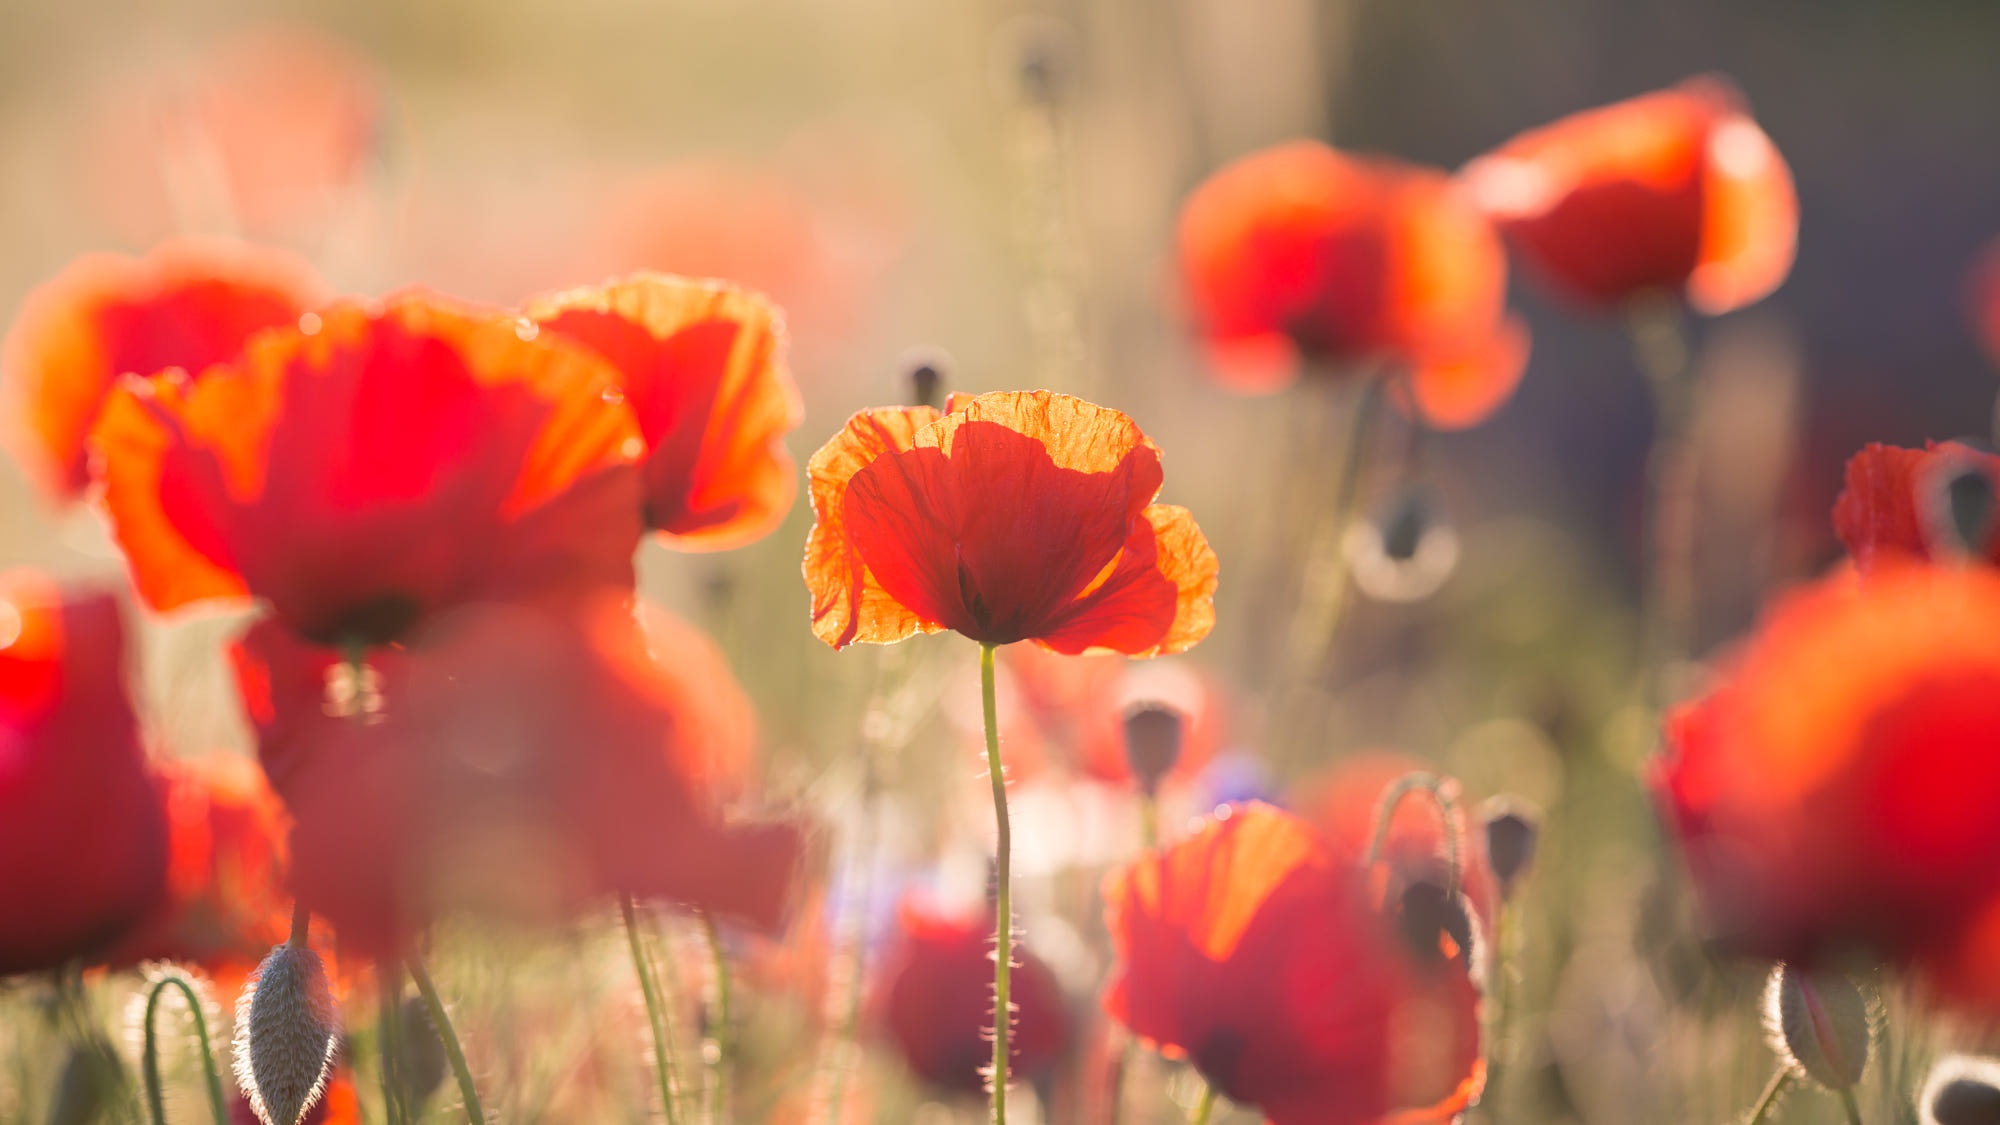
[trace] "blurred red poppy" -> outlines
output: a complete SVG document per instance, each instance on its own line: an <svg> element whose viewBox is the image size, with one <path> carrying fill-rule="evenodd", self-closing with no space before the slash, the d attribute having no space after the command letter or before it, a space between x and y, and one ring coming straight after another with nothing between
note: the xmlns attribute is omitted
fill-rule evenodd
<svg viewBox="0 0 2000 1125"><path fill-rule="evenodd" d="M1657 802L1694 878L1709 924L1722 942L1753 954L1807 962L1857 955L1913 966L1933 976L1947 998L1990 1012L2000 1010L2000 979L1989 966L1977 982L1938 966L1952 964L1988 917L2000 916L2000 759L1991 752L2000 739L2000 574L1984 567L1950 568L1884 563L1861 583L1845 572L1779 599L1725 667L1714 690L1671 715L1649 779Z"/></svg>
<svg viewBox="0 0 2000 1125"><path fill-rule="evenodd" d="M616 373L580 346L536 337L532 324L411 293L377 306L339 303L305 318L305 325L259 336L238 360L188 378L177 372L122 384L109 401L92 438L103 455L107 507L141 595L162 612L208 598L256 595L290 628L317 644L368 645L395 641L426 614L469 600L600 583L630 585L642 511L635 461L645 448L630 409L613 394Z"/></svg>
<svg viewBox="0 0 2000 1125"><path fill-rule="evenodd" d="M1967 291L1973 328L1993 364L2000 367L2000 240L1996 240L1981 256L1974 266L1968 279Z"/></svg>
<svg viewBox="0 0 2000 1125"><path fill-rule="evenodd" d="M1186 1058L1230 1100L1259 1107L1273 1125L1329 1125L1452 1120L1475 1099L1483 1083L1472 949L1462 907L1413 895L1381 907L1372 898L1358 858L1335 850L1304 821L1267 805L1251 803L1228 810L1182 841L1110 874L1104 887L1116 968L1104 1005L1114 1018L1167 1053Z"/></svg>
<svg viewBox="0 0 2000 1125"><path fill-rule="evenodd" d="M141 259L109 253L81 256L30 294L0 347L0 379L4 379L9 410L9 443L29 474L59 501L76 498L90 481L85 440L120 374L149 375L173 366L194 372L235 358L251 334L270 327L295 325L301 314L325 298L322 286L307 263L284 251L222 241L177 241L161 244Z"/></svg>
<svg viewBox="0 0 2000 1125"><path fill-rule="evenodd" d="M946 915L914 901L905 901L899 914L900 931L882 963L871 1003L875 1021L891 1039L912 1071L930 1085L970 1095L981 1094L995 1056L992 1037L994 920L991 912L966 916ZM1009 1044L1010 1072L1016 1080L1031 1080L1049 1071L1071 1040L1070 1019L1058 981L1048 965L1015 943L1010 999L1015 1008Z"/></svg>
<svg viewBox="0 0 2000 1125"><path fill-rule="evenodd" d="M168 894L105 959L115 967L155 960L189 963L219 977L242 976L288 935L292 899L286 891L288 817L255 761L237 754L215 753L204 757L164 760L153 769L168 831Z"/></svg>
<svg viewBox="0 0 2000 1125"><path fill-rule="evenodd" d="M1927 442L1923 450L1868 444L1847 462L1844 488L1833 509L1833 526L1859 568L1866 573L1884 559L1930 560L1938 556L1938 536L1954 536L1946 493L1948 478L1961 471L1985 475L1993 492L2000 492L2000 458L1953 442ZM1988 561L2000 564L2000 521L1990 521L1979 554Z"/></svg>
<svg viewBox="0 0 2000 1125"><path fill-rule="evenodd" d="M986 645L1032 640L1065 654L1098 647L1143 656L1183 651L1212 628L1217 560L1186 508L1151 503L1161 486L1160 452L1124 414L1065 395L1036 391L952 397L947 413L920 406L862 411L813 456L808 472L817 522L808 541L804 569L816 635L837 649L858 640L886 644L919 633L951 629Z"/></svg>
<svg viewBox="0 0 2000 1125"><path fill-rule="evenodd" d="M1390 787L1408 775L1430 769L1422 763L1398 753L1377 750L1349 757L1300 785L1296 805L1337 853L1364 856L1374 834L1381 799ZM1373 876L1378 901L1391 901L1413 883L1426 882L1442 887L1447 881L1446 846L1438 812L1428 798L1412 792L1398 804L1383 841L1382 864ZM1463 799L1459 800L1452 828L1459 845L1459 885L1483 925L1491 927L1499 901L1497 882L1485 855L1483 834L1469 830Z"/></svg>
<svg viewBox="0 0 2000 1125"><path fill-rule="evenodd" d="M292 812L293 886L314 912L329 919L346 942L371 952L395 951L436 912L462 906L531 920L565 916L596 895L622 892L694 905L775 930L782 922L802 844L802 831L789 824L739 826L723 822L717 797L741 784L740 732L702 729L717 712L686 701L740 694L724 669L664 648L656 662L624 596L608 592L553 611L498 603L463 607L428 620L405 646L382 648L359 670L267 621L255 626L232 653L265 770Z"/></svg>
<svg viewBox="0 0 2000 1125"><path fill-rule="evenodd" d="M596 351L618 371L620 391L635 413L648 450L643 465L646 525L661 532L668 545L685 550L720 550L744 545L769 533L784 516L796 492L795 470L782 438L799 423L803 411L784 359L782 314L761 296L728 284L655 274L640 274L601 286L574 290L530 301L526 314L546 329Z"/></svg>
<svg viewBox="0 0 2000 1125"><path fill-rule="evenodd" d="M1796 248L1798 209L1790 171L1771 141L1745 110L1740 95L1723 79L1702 76L1668 89L1577 114L1523 134L1464 168L1462 178L1516 247L1548 281L1571 298L1594 305L1621 302L1655 291L1682 297L1697 311L1714 316L1754 303L1776 289L1790 271Z"/></svg>
<svg viewBox="0 0 2000 1125"><path fill-rule="evenodd" d="M56 968L74 959L96 956L130 930L166 893L166 832L127 693L123 627L116 599L108 594L65 596L40 577L15 572L0 579L0 904L0 975Z"/></svg>
<svg viewBox="0 0 2000 1125"><path fill-rule="evenodd" d="M1498 235L1447 174L1393 160L1353 156L1308 140L1253 153L1215 173L1187 200L1180 217L1179 252L1187 297L1219 378L1239 391L1264 394L1289 384L1306 364L1379 374L1372 365L1387 364L1408 372L1410 394L1430 425L1456 429L1482 421L1511 395L1525 368L1528 346L1525 328L1505 310L1506 260Z"/></svg>

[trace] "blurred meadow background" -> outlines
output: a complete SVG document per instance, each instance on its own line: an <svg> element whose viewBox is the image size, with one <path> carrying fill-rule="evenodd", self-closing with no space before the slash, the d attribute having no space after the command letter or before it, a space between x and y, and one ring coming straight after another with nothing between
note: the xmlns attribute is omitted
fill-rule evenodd
<svg viewBox="0 0 2000 1125"><path fill-rule="evenodd" d="M1690 439L1697 463L1694 659L1743 632L1772 591L1821 573L1841 555L1829 519L1846 459L1864 443L1992 437L1997 358L1982 349L1969 278L2000 230L2000 7L1980 0L1508 0L1071 0L1038 4L899 0L345 0L338 2L11 0L0 13L0 309L90 250L138 252L175 233L235 234L297 250L339 291L374 295L414 284L501 305L642 268L729 278L782 306L805 420L786 440L799 465L858 408L907 401L911 369L933 364L949 390L1058 389L1127 411L1164 452L1165 500L1193 510L1222 564L1213 636L1166 665L1199 685L1208 764L1162 798L1164 833L1219 802L1255 795L1304 809L1328 772L1387 751L1459 778L1468 805L1509 794L1541 810L1543 834L1510 916L1509 1007L1476 1121L1605 1125L1740 1121L1774 1067L1759 1021L1765 967L1707 953L1638 774L1658 738L1639 683L1642 525L1653 412L1626 324L1565 305L1515 267L1507 298L1533 335L1519 392L1475 429L1421 435L1392 411L1363 470L1357 511L1375 520L1414 478L1456 547L1422 598L1385 596L1362 575L1330 660L1310 677L1307 733L1274 737L1305 543L1329 498L1302 468L1336 443L1352 385L1307 383L1267 397L1237 396L1209 377L1173 264L1177 215L1190 190L1231 159L1297 137L1454 170L1527 128L1713 71L1729 76L1791 167L1800 204L1797 265L1772 297L1718 319L1688 319L1691 362L1705 387ZM798 561L814 515L802 492L777 530L743 549L704 555L641 547L639 593L709 631L755 706L761 810L798 810L814 827L806 885L784 937L731 936L738 967L736 1120L818 1121L827 1066L845 1068L851 1122L981 1121L982 1100L925 1085L863 1002L856 1056L827 1060L846 1002L836 947L853 925L865 978L882 970L906 897L976 902L990 849L975 647L944 637L834 652L812 635ZM447 924L432 962L497 1120L649 1121L645 1018L610 912L554 936ZM1018 1095L1020 1120L1102 1121L1091 1085L1121 1042L1098 1007L1109 959L1096 887L1138 848L1133 796L1077 765L1081 734L1033 729L1002 660L1002 751L1040 756L1014 779L1016 904L1024 942L1054 970L1069 1028L1057 1063ZM220 646L245 617L203 613L145 618L139 710L155 752L255 751ZM0 465L0 558L66 578L124 582L125 566L95 509L51 507L11 461ZM0 989L0 1122L51 1120L63 1057L27 979ZM1860 1089L1867 1122L1917 1121L1912 1094L1933 1054L1988 1046L1974 1030L1908 1018L1884 985L1885 1040ZM1199 1086L1178 1064L1147 1060L1130 1071L1127 1122L1181 1121ZM697 1059L705 961L692 923L667 921L685 1059ZM192 138L184 109L211 82L237 100ZM1843 1121L1832 1096L1802 1091L1773 1120ZM199 1119L196 1070L177 1052L168 1064L179 1114ZM95 994L107 1026L122 1027L133 984L108 981ZM424 1120L461 1120L447 1076ZM372 1021L359 1021L349 1049L365 1071ZM379 1120L379 1092L359 1083L363 1119Z"/></svg>

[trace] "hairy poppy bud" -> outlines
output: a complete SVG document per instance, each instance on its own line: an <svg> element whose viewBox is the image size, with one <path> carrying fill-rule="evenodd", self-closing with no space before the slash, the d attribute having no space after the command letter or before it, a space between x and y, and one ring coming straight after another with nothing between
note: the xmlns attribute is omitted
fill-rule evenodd
<svg viewBox="0 0 2000 1125"><path fill-rule="evenodd" d="M1931 1070L1918 1101L1922 1125L2000 1125L2000 1061L1953 1054L1939 1060Z"/></svg>
<svg viewBox="0 0 2000 1125"><path fill-rule="evenodd" d="M944 376L950 365L950 357L940 349L919 346L904 353L903 364L911 388L911 401L913 405L937 408L942 407Z"/></svg>
<svg viewBox="0 0 2000 1125"><path fill-rule="evenodd" d="M1127 710L1124 719L1125 748L1129 767L1140 790L1149 795L1157 792L1160 783L1179 760L1184 739L1185 717L1177 709L1157 703L1140 703Z"/></svg>
<svg viewBox="0 0 2000 1125"><path fill-rule="evenodd" d="M337 1012L322 959L309 948L287 944L274 947L251 978L237 1004L234 1050L236 1076L258 1118L266 1125L295 1125L321 1096L339 1043Z"/></svg>
<svg viewBox="0 0 2000 1125"><path fill-rule="evenodd" d="M1997 508L1995 482L1983 465L1970 454L1961 450L1958 455L1940 458L1918 484L1919 511L1923 521L1925 537L1934 555L1942 558L1983 557L1992 535Z"/></svg>
<svg viewBox="0 0 2000 1125"><path fill-rule="evenodd" d="M1524 804L1511 798L1497 797L1487 802L1481 812L1489 865L1498 882L1502 899L1511 897L1514 885L1533 860L1539 834L1539 816Z"/></svg>
<svg viewBox="0 0 2000 1125"><path fill-rule="evenodd" d="M1849 1089L1859 1082L1866 1068L1872 1034L1868 1001L1859 987L1845 975L1834 972L1805 970L1782 962L1773 970L1766 996L1766 1024L1773 1051L1819 1085L1830 1090Z"/></svg>

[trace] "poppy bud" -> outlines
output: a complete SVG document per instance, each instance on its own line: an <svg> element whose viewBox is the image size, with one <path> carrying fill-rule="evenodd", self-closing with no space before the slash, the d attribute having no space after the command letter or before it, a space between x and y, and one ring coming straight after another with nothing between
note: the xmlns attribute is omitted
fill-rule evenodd
<svg viewBox="0 0 2000 1125"><path fill-rule="evenodd" d="M1156 792L1161 781L1174 767L1180 756L1184 739L1185 719L1179 710L1157 703L1141 703L1129 708L1124 717L1124 737L1128 765L1140 790L1149 795Z"/></svg>
<svg viewBox="0 0 2000 1125"><path fill-rule="evenodd" d="M1062 98L1068 81L1072 50L1067 27L1054 19L1030 19L1019 22L1015 62L1019 89L1025 100L1034 105L1053 105Z"/></svg>
<svg viewBox="0 0 2000 1125"><path fill-rule="evenodd" d="M418 995L405 997L401 1006L399 1037L400 1056L397 1077L401 1085L404 1104L417 1112L442 1083L447 1062L442 1042L432 1022L427 1003Z"/></svg>
<svg viewBox="0 0 2000 1125"><path fill-rule="evenodd" d="M1785 962L1774 968L1766 994L1766 1026L1773 1051L1819 1085L1830 1090L1849 1089L1860 1081L1868 1060L1872 1031L1867 998L1853 981L1838 972L1804 970Z"/></svg>
<svg viewBox="0 0 2000 1125"><path fill-rule="evenodd" d="M1429 880L1409 883L1402 893L1395 914L1400 933L1418 964L1436 964L1442 961L1458 961L1471 965L1476 938L1472 919L1463 895L1447 896L1444 888Z"/></svg>
<svg viewBox="0 0 2000 1125"><path fill-rule="evenodd" d="M1983 558L1994 529L1996 510L1995 482L1982 465L1969 455L1941 458L1919 484L1919 502L1926 538L1934 556Z"/></svg>
<svg viewBox="0 0 2000 1125"><path fill-rule="evenodd" d="M2000 1061L1953 1054L1942 1059L1932 1069L1918 1101L1922 1125L2000 1125Z"/></svg>
<svg viewBox="0 0 2000 1125"><path fill-rule="evenodd" d="M296 1125L323 1093L339 1041L337 1011L321 957L309 948L287 944L275 947L254 972L237 1004L234 1048L236 1077L263 1125Z"/></svg>
<svg viewBox="0 0 2000 1125"><path fill-rule="evenodd" d="M905 353L903 363L911 389L912 405L941 408L944 374L950 363L950 357L938 348L914 348Z"/></svg>
<svg viewBox="0 0 2000 1125"><path fill-rule="evenodd" d="M1515 883L1533 860L1539 836L1539 817L1525 805L1511 798L1499 797L1488 801L1484 807L1482 816L1489 866L1498 881L1501 898L1510 898Z"/></svg>

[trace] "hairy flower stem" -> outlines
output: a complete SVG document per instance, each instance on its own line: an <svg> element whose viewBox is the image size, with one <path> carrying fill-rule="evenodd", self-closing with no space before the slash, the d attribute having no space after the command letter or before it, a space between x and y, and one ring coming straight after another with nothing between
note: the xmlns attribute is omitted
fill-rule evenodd
<svg viewBox="0 0 2000 1125"><path fill-rule="evenodd" d="M713 1049L709 1055L708 1120L712 1125L724 1125L729 1119L729 1076L734 1054L732 1031L732 980L725 947L712 916L704 912L700 915L705 939L711 956L713 977L713 1017L710 1023L710 1039Z"/></svg>
<svg viewBox="0 0 2000 1125"><path fill-rule="evenodd" d="M1657 711L1672 702L1676 692L1671 681L1676 664L1688 656L1693 640L1695 605L1694 547L1697 463L1693 432L1698 391L1681 312L1677 303L1664 299L1634 304L1630 314L1630 333L1651 394L1655 428L1647 463L1647 497L1642 597L1643 670L1646 702Z"/></svg>
<svg viewBox="0 0 2000 1125"><path fill-rule="evenodd" d="M1781 1065L1773 1075L1755 1106L1746 1125L1763 1125L1771 1111L1787 1088L1795 1081L1797 1074L1790 1065Z"/></svg>
<svg viewBox="0 0 2000 1125"><path fill-rule="evenodd" d="M1364 864L1372 869L1380 860L1395 814L1403 799L1413 792L1422 792L1428 795L1436 809L1439 821L1447 870L1446 900L1455 899L1460 889L1462 842L1459 837L1455 800L1445 779L1426 771L1414 771L1399 778L1385 791L1374 811L1371 834Z"/></svg>
<svg viewBox="0 0 2000 1125"><path fill-rule="evenodd" d="M678 1125L679 1118L672 1067L672 1043L650 959L645 951L636 910L631 895L620 895L620 905L632 959L647 1011L653 1044L654 1066L665 1119L668 1125Z"/></svg>
<svg viewBox="0 0 2000 1125"><path fill-rule="evenodd" d="M994 1046L991 1081L991 1118L993 1125L1005 1125L1007 1084L1009 1078L1011 1015L1010 985L1013 920L1011 906L1011 834L1006 796L1004 767L1000 758L995 682L995 644L981 644L982 701L987 762L996 813L995 924Z"/></svg>
<svg viewBox="0 0 2000 1125"><path fill-rule="evenodd" d="M148 1107L153 1125L166 1125L156 1029L156 1018L161 999L169 987L177 988L183 995L192 1017L213 1118L216 1125L229 1125L227 1105L214 1061L202 1002L190 979L179 970L171 970L153 983L148 993L144 1015L142 1071Z"/></svg>
<svg viewBox="0 0 2000 1125"><path fill-rule="evenodd" d="M1852 1087L1841 1087L1836 1092L1841 1102L1849 1125L1863 1125L1862 1117L1857 1104Z"/></svg>
<svg viewBox="0 0 2000 1125"><path fill-rule="evenodd" d="M1211 1084L1205 1087L1202 1095L1190 1117L1190 1125L1207 1125L1214 1109L1218 1096L1215 1086Z"/></svg>
<svg viewBox="0 0 2000 1125"><path fill-rule="evenodd" d="M407 969L425 1003L458 1083L468 1119L476 1125L484 1125L485 1117L468 1064L452 1024L435 986L419 959L412 956L406 963Z"/></svg>

